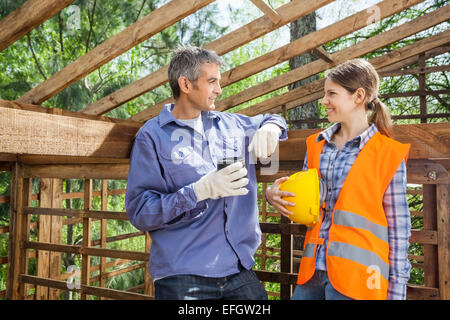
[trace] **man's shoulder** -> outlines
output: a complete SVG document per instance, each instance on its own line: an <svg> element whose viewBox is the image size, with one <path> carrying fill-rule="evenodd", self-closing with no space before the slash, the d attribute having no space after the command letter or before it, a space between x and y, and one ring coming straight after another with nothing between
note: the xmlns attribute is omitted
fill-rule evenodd
<svg viewBox="0 0 450 320"><path fill-rule="evenodd" d="M136 134L135 138L143 138L145 139L154 135L157 134L158 128L160 127L159 124L158 116L155 117L146 121Z"/></svg>

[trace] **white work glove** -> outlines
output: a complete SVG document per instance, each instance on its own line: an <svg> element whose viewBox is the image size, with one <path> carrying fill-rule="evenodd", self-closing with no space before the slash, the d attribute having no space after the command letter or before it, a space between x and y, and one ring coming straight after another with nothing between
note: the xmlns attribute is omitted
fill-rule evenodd
<svg viewBox="0 0 450 320"><path fill-rule="evenodd" d="M250 152L254 151L255 156L258 158L267 158L273 154L279 142L279 138L281 134L281 130L280 127L273 123L269 123L264 125L256 131L248 148L249 153Z"/></svg>
<svg viewBox="0 0 450 320"><path fill-rule="evenodd" d="M249 192L244 186L248 185L249 179L244 177L247 175L247 171L242 162L236 162L220 170L213 170L201 178L192 185L198 202L209 198L214 199L221 197L245 195Z"/></svg>

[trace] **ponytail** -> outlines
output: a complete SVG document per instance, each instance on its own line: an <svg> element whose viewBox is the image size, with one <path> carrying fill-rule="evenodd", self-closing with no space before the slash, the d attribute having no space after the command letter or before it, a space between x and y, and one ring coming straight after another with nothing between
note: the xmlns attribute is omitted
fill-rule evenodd
<svg viewBox="0 0 450 320"><path fill-rule="evenodd" d="M369 118L369 123L373 123L381 133L389 137L393 137L392 126L392 121L388 110L385 104L377 97L370 102L369 101L367 108L372 112Z"/></svg>

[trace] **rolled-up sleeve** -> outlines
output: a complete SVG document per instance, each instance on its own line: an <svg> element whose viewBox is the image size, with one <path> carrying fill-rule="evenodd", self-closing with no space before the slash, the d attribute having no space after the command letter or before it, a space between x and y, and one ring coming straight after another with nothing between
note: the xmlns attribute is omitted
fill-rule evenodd
<svg viewBox="0 0 450 320"><path fill-rule="evenodd" d="M250 129L256 130L260 128L264 125L270 123L277 124L275 125L279 126L282 132L279 139L280 141L284 141L288 139L287 132L287 124L284 118L278 115L274 114L269 114L259 115L251 117L244 115L235 113L234 116L236 116L240 124L247 130L252 130Z"/></svg>
<svg viewBox="0 0 450 320"><path fill-rule="evenodd" d="M383 200L383 204L388 224L389 240L389 254L390 270L389 275L388 300L402 300L406 299L406 286L409 279L411 267L408 257L409 240L411 233L411 225L410 214L406 194L406 189L407 185L406 178L406 165L404 160L398 169L385 193Z"/></svg>
<svg viewBox="0 0 450 320"><path fill-rule="evenodd" d="M142 231L152 231L181 223L203 212L207 207L207 201L198 202L191 183L174 192L170 192L167 188L167 184L163 177L161 168L155 147L152 142L142 138L136 138L132 150L130 157L130 167L128 177L128 182L125 201L127 213L129 220L133 226Z"/></svg>

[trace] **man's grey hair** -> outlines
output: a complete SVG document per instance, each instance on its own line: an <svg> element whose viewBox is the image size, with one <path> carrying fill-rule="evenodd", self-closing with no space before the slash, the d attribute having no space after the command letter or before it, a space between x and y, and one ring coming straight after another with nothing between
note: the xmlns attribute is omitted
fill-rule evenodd
<svg viewBox="0 0 450 320"><path fill-rule="evenodd" d="M178 82L179 77L182 76L186 77L189 81L193 82L197 81L200 75L200 65L206 63L213 63L223 67L224 63L223 59L213 51L198 47L187 45L179 45L173 52L172 58L169 67L168 73L169 83L173 93L174 98L177 100L180 95L180 88Z"/></svg>

